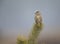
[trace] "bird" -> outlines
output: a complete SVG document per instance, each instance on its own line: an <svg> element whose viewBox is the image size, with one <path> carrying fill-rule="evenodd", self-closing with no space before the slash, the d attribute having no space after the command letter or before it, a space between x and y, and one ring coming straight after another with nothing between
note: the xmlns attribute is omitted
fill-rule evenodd
<svg viewBox="0 0 60 44"><path fill-rule="evenodd" d="M42 16L39 10L38 9L35 13L35 17L34 17L36 25L37 24L42 23Z"/></svg>

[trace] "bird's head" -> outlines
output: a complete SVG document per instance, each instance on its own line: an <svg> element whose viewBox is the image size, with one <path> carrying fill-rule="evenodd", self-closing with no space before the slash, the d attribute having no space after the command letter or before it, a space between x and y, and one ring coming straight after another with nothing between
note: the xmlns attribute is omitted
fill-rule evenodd
<svg viewBox="0 0 60 44"><path fill-rule="evenodd" d="M40 15L40 11L38 9L36 12L35 10L35 15Z"/></svg>

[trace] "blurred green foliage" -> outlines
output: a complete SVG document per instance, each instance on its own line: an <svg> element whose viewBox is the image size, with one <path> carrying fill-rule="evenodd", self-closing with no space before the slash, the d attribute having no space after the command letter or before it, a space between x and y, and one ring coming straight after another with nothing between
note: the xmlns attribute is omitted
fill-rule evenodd
<svg viewBox="0 0 60 44"><path fill-rule="evenodd" d="M43 23L37 23L39 24L34 24L34 25L30 34L28 40L27 38L22 40L23 39L19 38L17 40L17 44L36 44L36 39L37 41L38 36L41 31L43 27Z"/></svg>

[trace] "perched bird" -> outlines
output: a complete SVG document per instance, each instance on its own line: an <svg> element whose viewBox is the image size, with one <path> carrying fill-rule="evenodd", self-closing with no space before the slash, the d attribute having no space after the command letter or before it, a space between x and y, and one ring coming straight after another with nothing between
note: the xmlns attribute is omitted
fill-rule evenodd
<svg viewBox="0 0 60 44"><path fill-rule="evenodd" d="M38 11L35 12L35 16L34 20L35 18L35 23L37 24L42 23L42 17L40 12Z"/></svg>

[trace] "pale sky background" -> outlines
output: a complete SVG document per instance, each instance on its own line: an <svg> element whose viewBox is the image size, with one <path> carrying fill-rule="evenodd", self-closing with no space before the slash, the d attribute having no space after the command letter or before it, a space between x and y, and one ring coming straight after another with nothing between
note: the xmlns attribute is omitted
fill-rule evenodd
<svg viewBox="0 0 60 44"><path fill-rule="evenodd" d="M28 35L31 30L32 26L34 22L34 11L37 10L41 11L43 18L44 28L41 33L41 37L49 36L47 37L51 36L49 37L58 37L56 38L60 37L60 0L0 0L0 28L2 29L2 33L5 37L6 35L9 36L17 36L18 34L22 34L26 36L28 36Z"/></svg>

